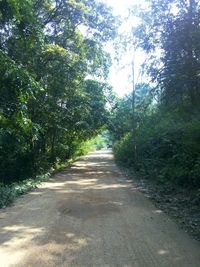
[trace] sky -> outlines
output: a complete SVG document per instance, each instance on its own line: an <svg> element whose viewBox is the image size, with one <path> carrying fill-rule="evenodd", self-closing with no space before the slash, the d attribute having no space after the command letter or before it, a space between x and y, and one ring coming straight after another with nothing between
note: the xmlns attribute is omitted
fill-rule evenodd
<svg viewBox="0 0 200 267"><path fill-rule="evenodd" d="M117 62L113 60L113 64L110 70L109 81L109 82L113 87L114 91L121 97L126 94L130 93L132 90L132 68L131 63L133 60L133 52L129 51L131 52L125 53L125 51L122 58L117 64ZM135 4L138 4L138 0L103 0L107 5L112 7L113 9L113 14L121 17L124 18L128 15L128 8L129 8ZM139 81L140 66L144 62L145 58L144 54L140 51L137 51L134 58L135 58L134 63L135 61L135 82ZM121 34L126 28L127 30L128 26L131 30L132 24L133 26L136 22L134 18L127 24L123 24L120 29ZM114 50L112 44L109 44L106 48L106 49L112 56L114 59Z"/></svg>

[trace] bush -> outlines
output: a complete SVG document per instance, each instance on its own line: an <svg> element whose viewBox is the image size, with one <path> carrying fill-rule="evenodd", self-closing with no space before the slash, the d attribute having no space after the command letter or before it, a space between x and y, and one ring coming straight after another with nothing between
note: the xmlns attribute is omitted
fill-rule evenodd
<svg viewBox="0 0 200 267"><path fill-rule="evenodd" d="M15 200L16 196L16 191L14 187L12 186L6 186L0 185L0 208L6 207L6 206L10 204Z"/></svg>
<svg viewBox="0 0 200 267"><path fill-rule="evenodd" d="M131 133L126 134L126 135L114 144L114 154L117 161L127 165L133 165L144 175L161 183L170 183L174 185L183 186L194 188L200 188L200 149L199 145L200 141L200 124L196 116L184 121L172 114L172 116L168 115L156 119L154 115L148 117L147 122L137 128L136 136L137 154L136 162L134 164L134 150L133 139Z"/></svg>
<svg viewBox="0 0 200 267"><path fill-rule="evenodd" d="M50 174L51 173L45 173L47 174L37 176L35 179L28 179L21 182L17 182L9 185L5 185L1 184L0 187L0 208L6 207L7 206L13 203L16 198L21 195L25 194L30 191L36 188L41 182L45 181L49 178Z"/></svg>
<svg viewBox="0 0 200 267"><path fill-rule="evenodd" d="M122 164L127 165L131 165L133 164L134 154L134 147L132 135L133 134L129 133L122 138L114 144L113 149L116 161Z"/></svg>

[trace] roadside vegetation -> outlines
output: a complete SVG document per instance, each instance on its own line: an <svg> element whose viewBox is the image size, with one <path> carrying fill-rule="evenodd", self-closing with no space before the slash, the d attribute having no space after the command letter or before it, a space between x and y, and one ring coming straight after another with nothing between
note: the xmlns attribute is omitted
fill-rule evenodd
<svg viewBox="0 0 200 267"><path fill-rule="evenodd" d="M199 43L200 39L200 26L199 22L200 8L199 1L192 0L190 1L147 1L150 9L142 10L137 13L141 20L141 24L134 29L134 37L137 38L137 45L149 54L149 62L145 67L150 75L152 81L151 85L144 83L136 84L134 93L121 99L117 100L112 112L110 125L113 136L115 142L114 149L117 160L133 166L144 175L162 183L169 183L175 186L183 186L195 189L199 196L200 182L200 77L200 48Z"/></svg>
<svg viewBox="0 0 200 267"><path fill-rule="evenodd" d="M7 184L1 183L0 186L0 208L4 208L8 206L14 202L16 198L25 194L37 188L42 184L40 183L47 181L53 175L57 172L62 170L68 167L81 156L85 155L89 152L105 148L107 148L107 147L109 143L109 137L108 133L104 131L103 133L81 144L80 145L79 149L75 152L71 158L61 162L57 162L48 169L48 172L38 175L34 176L31 178L25 179Z"/></svg>
<svg viewBox="0 0 200 267"><path fill-rule="evenodd" d="M191 215L187 218L187 223L193 224L193 231L199 234L200 224L200 105L200 19L200 6L199 1L193 0L188 1L162 0L155 1L149 0L147 9L138 9L139 25L133 29L133 38L136 49L141 49L147 53L147 59L143 71L149 74L151 82L136 84L134 93L117 100L112 112L110 123L110 129L113 135L114 151L116 161L134 170L144 180L143 187L148 184L150 180L155 184L160 185L160 194L157 202L163 202L173 205L174 196L178 196L178 205L176 205L177 214L183 217L184 212ZM151 197L156 199L155 190Z"/></svg>
<svg viewBox="0 0 200 267"><path fill-rule="evenodd" d="M0 5L0 146L0 207L4 206L17 196L35 187L35 183L43 179L43 174L48 173L77 156L85 153L88 148L88 140L92 139L101 132L107 121L108 113L106 103L112 89L107 83L107 76L111 61L109 54L104 51L104 45L115 37L118 21L113 16L110 8L95 0L70 1L58 0L27 1L21 0L1 0Z"/></svg>

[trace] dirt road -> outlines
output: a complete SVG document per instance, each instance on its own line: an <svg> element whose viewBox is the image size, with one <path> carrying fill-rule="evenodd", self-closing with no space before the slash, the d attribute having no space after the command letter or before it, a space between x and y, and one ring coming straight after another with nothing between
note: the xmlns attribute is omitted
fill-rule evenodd
<svg viewBox="0 0 200 267"><path fill-rule="evenodd" d="M85 266L89 267L96 266L125 266L144 267L148 266L169 267L179 266L184 267L200 267L200 243L194 241L186 234L177 227L175 223L153 205L148 198L134 188L134 184L121 174L114 162L110 151L99 151L88 155L77 162L71 167L54 176L51 180L35 191L17 200L14 206L0 212L0 267L12 266L23 267L50 267Z"/></svg>

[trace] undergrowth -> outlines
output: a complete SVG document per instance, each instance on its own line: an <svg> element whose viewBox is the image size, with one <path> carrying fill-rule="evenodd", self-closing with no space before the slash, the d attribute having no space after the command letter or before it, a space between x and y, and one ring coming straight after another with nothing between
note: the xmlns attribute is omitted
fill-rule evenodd
<svg viewBox="0 0 200 267"><path fill-rule="evenodd" d="M57 164L48 171L47 173L39 175L33 178L26 179L22 181L13 183L8 185L4 185L2 182L0 185L0 208L4 208L12 204L18 197L27 193L35 189L43 182L47 181L50 177L52 175L60 171L68 166L74 162L77 158L78 157L75 157L65 162Z"/></svg>
<svg viewBox="0 0 200 267"><path fill-rule="evenodd" d="M54 165L44 174L36 175L35 177L16 182L9 184L0 183L0 208L5 208L5 207L10 205L14 202L16 198L27 193L32 190L33 190L38 187L41 183L48 180L51 175L64 169L68 166L69 166L81 156L85 155L90 151L94 151L94 150L102 148L105 144L103 137L99 136L97 136L97 137L93 139L86 142L83 142L76 151L71 158L62 162L59 159L55 161Z"/></svg>
<svg viewBox="0 0 200 267"><path fill-rule="evenodd" d="M38 187L38 185L45 181L49 178L51 173L49 172L43 175L40 175L35 178L27 179L23 181L10 184L11 185L5 185L1 184L0 187L0 208L4 208L9 205L13 203L16 198Z"/></svg>

